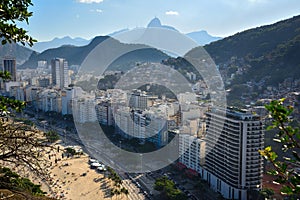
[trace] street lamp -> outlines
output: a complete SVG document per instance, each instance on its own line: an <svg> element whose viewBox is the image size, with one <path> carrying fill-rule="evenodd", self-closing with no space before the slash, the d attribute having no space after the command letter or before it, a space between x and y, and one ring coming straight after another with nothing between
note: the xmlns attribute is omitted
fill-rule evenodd
<svg viewBox="0 0 300 200"><path fill-rule="evenodd" d="M143 171L143 165L142 160L143 162L142 158L143 154L142 153L138 154L140 155L141 165L141 174Z"/></svg>
<svg viewBox="0 0 300 200"><path fill-rule="evenodd" d="M64 143L67 144L66 135L66 130L63 131L64 135Z"/></svg>

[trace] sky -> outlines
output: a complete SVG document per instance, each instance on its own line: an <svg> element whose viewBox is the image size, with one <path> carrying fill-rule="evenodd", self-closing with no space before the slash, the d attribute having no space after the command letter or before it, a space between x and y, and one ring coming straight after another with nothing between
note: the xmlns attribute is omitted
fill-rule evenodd
<svg viewBox="0 0 300 200"><path fill-rule="evenodd" d="M29 25L21 24L31 35L39 41L49 41L56 37L60 38L66 36L90 39L96 36L105 35L126 28L132 29L138 27L146 27L150 20L157 16L161 20L162 24L172 26L183 33L187 33L195 31L205 30L210 34L214 36L226 37L245 30L263 25L271 24L300 14L300 0L32 0L34 5L28 9L33 12L33 16L29 19Z"/></svg>

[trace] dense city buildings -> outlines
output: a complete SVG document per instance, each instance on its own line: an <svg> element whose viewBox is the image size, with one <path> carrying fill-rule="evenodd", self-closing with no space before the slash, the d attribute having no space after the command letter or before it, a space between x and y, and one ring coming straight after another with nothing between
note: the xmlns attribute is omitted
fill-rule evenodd
<svg viewBox="0 0 300 200"><path fill-rule="evenodd" d="M89 123L98 123L102 126L111 126L113 133L124 139L138 139L139 144L150 142L158 149L167 145L172 134L178 134L179 138L178 151L180 156L178 162L207 181L211 188L229 199L246 199L248 190L260 190L262 186L262 159L258 152L264 145L264 134L261 119L249 111L260 111L253 107L246 112L242 111L214 107L210 102L206 100L205 85L200 81L195 83L192 87L194 92L179 93L176 100L159 95L140 90L132 90L112 89L92 91L85 91L75 86L68 87L70 82L69 70L66 60L59 58L55 58L48 67L46 61L39 61L39 68L35 70L23 70L19 72L20 82L7 82L5 86L7 94L15 99L27 101L34 111L55 112L65 115L73 115L75 122L80 124ZM87 74L78 81L85 82L92 78L94 74ZM193 73L190 78L193 79Z"/></svg>

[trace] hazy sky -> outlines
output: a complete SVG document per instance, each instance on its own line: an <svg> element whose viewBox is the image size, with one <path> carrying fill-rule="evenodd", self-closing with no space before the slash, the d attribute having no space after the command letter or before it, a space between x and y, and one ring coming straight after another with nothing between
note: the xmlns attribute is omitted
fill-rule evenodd
<svg viewBox="0 0 300 200"><path fill-rule="evenodd" d="M32 36L40 41L50 40L56 37L70 36L73 37L81 37L89 39L97 35L104 35L125 28L145 27L155 16L159 18L163 24L172 26L184 33L195 31L205 30L212 35L225 37L250 28L273 23L282 19L286 19L300 14L300 0L33 0L34 6L29 8L33 13L29 26L24 26Z"/></svg>

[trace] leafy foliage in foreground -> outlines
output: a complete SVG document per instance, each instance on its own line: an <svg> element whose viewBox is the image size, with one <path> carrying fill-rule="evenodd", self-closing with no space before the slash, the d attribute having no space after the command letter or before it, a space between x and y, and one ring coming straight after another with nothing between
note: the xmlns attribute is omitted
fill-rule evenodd
<svg viewBox="0 0 300 200"><path fill-rule="evenodd" d="M282 151L287 154L282 158L279 158L277 153L273 151L271 146L266 147L264 150L260 150L260 154L265 157L268 161L272 163L273 169L267 173L275 176L276 178L274 182L282 185L281 193L285 195L295 195L300 196L300 176L296 169L300 164L300 157L299 153L300 147L300 135L298 126L295 128L289 125L292 121L291 115L293 111L293 107L284 105L284 98L279 100L273 100L270 104L265 106L269 112L272 119L272 125L267 128L267 130L273 129L277 130L277 134L275 135L274 140L282 144Z"/></svg>
<svg viewBox="0 0 300 200"><path fill-rule="evenodd" d="M29 179L20 177L17 173L13 172L8 168L4 167L1 167L0 170L0 188L16 190L29 192L31 194L40 196L46 194L41 190L40 185L37 185L31 182Z"/></svg>
<svg viewBox="0 0 300 200"><path fill-rule="evenodd" d="M22 110L25 106L25 102L20 101L12 99L2 96L0 96L0 160L18 167L19 169L23 168L32 171L41 176L47 176L47 172L46 170L49 163L42 154L47 150L52 148L46 143L47 139L43 137L42 133L30 124L25 124L15 119L14 115L13 117L14 112L18 112ZM10 78L10 74L7 72L0 72L0 78L5 81Z"/></svg>
<svg viewBox="0 0 300 200"><path fill-rule="evenodd" d="M2 44L3 45L7 43L8 42L10 43L15 42L13 43L21 42L22 45L29 44L31 47L35 41L33 38L27 35L27 31L17 26L17 22L24 22L24 21L28 24L29 17L31 17L33 13L28 11L28 7L33 5L31 1L32 0L6 0L4 1L2 0L0 6L0 36Z"/></svg>

